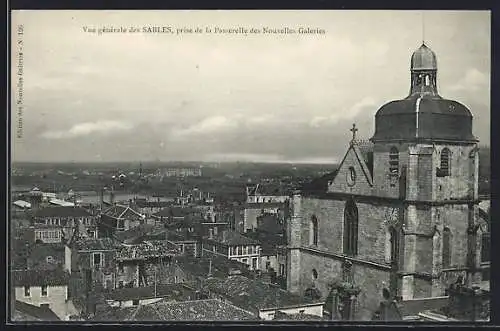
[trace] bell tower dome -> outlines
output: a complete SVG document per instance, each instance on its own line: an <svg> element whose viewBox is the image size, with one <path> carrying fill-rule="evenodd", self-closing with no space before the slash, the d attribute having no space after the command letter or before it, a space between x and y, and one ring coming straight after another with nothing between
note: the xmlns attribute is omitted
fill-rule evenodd
<svg viewBox="0 0 500 331"><path fill-rule="evenodd" d="M411 82L410 95L426 95L438 97L437 86L437 61L435 53L423 43L412 55L410 68L411 74Z"/></svg>
<svg viewBox="0 0 500 331"><path fill-rule="evenodd" d="M468 108L457 101L444 99L438 94L437 85L437 55L424 43L411 55L410 70L411 75L410 86L410 93L406 98L389 102L382 106L377 112L375 118L375 135L370 139L374 142L426 142L430 143L445 142L456 142L473 143L478 141L472 132L472 115Z"/></svg>

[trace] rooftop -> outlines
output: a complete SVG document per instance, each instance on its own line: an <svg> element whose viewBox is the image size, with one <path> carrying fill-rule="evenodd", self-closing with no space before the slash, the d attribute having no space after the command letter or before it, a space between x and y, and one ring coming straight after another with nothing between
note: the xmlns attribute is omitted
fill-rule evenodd
<svg viewBox="0 0 500 331"><path fill-rule="evenodd" d="M141 214L134 210L128 206L125 206L117 204L105 209L102 214L106 216L118 219L143 219L144 215Z"/></svg>
<svg viewBox="0 0 500 331"><path fill-rule="evenodd" d="M168 302L163 300L156 303L127 308L114 308L102 313L96 314L93 321L225 321L256 320L254 315L235 306L215 299L209 299L203 300L176 302Z"/></svg>
<svg viewBox="0 0 500 331"><path fill-rule="evenodd" d="M49 202L50 204L58 206L73 207L76 205L72 202L59 199L51 199Z"/></svg>
<svg viewBox="0 0 500 331"><path fill-rule="evenodd" d="M141 199L138 199L134 201L135 206L139 208L160 208L167 207L173 204L173 202L171 201L163 201L151 200L149 201Z"/></svg>
<svg viewBox="0 0 500 331"><path fill-rule="evenodd" d="M168 297L171 300L177 300L175 301L190 299L194 296L194 289L188 287L182 284L166 284L164 285L157 285L155 290L155 286L143 287L125 288L117 289L105 294L105 298L108 300L119 301L127 301L139 299L162 298Z"/></svg>
<svg viewBox="0 0 500 331"><path fill-rule="evenodd" d="M109 238L99 238L97 239L80 239L72 243L72 247L73 247L80 251L96 251L115 250L118 245L113 239Z"/></svg>
<svg viewBox="0 0 500 331"><path fill-rule="evenodd" d="M125 231L119 231L115 233L115 238L120 241L126 243L133 243L134 241L148 233L155 228L154 225L146 224L142 224L138 226L131 228Z"/></svg>
<svg viewBox="0 0 500 331"><path fill-rule="evenodd" d="M69 274L65 271L61 269L45 270L42 272L36 269L31 269L29 270L17 270L11 271L11 279L12 283L15 287L26 286L40 286L44 285L49 286L61 286L68 285L69 281Z"/></svg>
<svg viewBox="0 0 500 331"><path fill-rule="evenodd" d="M209 271L213 277L225 278L228 277L231 271L240 271L244 275L250 275L251 273L248 269L247 265L237 261L228 259L224 257L215 255L210 258L199 258L184 256L177 257L174 262L185 271L196 277L204 279L208 277ZM209 265L211 260L211 266Z"/></svg>
<svg viewBox="0 0 500 331"><path fill-rule="evenodd" d="M26 208L31 208L31 204L30 203L23 200L17 200L13 202L13 205L17 207L25 209L24 208L28 209Z"/></svg>
<svg viewBox="0 0 500 331"><path fill-rule="evenodd" d="M427 298L408 300L402 301L400 304L400 309L404 317L405 316L417 316L421 312L429 310L438 311L448 305L449 301L449 296L442 296L444 297Z"/></svg>
<svg viewBox="0 0 500 331"><path fill-rule="evenodd" d="M292 321L314 321L325 320L324 318L320 316L302 313L292 314L288 314L281 311L277 311L274 316L273 320Z"/></svg>
<svg viewBox="0 0 500 331"><path fill-rule="evenodd" d="M84 209L79 207L67 206L56 206L54 207L50 207L39 209L34 213L34 217L42 218L51 217L86 217L93 216L89 212Z"/></svg>
<svg viewBox="0 0 500 331"><path fill-rule="evenodd" d="M206 288L211 291L215 292L226 297L237 306L256 312L262 309L266 309L279 307L280 308L305 305L315 303L321 303L318 301L304 298L286 291L276 286L270 285L257 280L253 280L236 274L225 279L210 278L205 281Z"/></svg>
<svg viewBox="0 0 500 331"><path fill-rule="evenodd" d="M251 185L247 186L247 195L250 196L288 196L287 192L279 185L265 184L257 184L255 185Z"/></svg>
<svg viewBox="0 0 500 331"><path fill-rule="evenodd" d="M158 241L145 241L141 243L132 245L121 245L117 250L116 258L119 260L140 260L153 258L157 258L175 255L180 255L180 248L175 244L171 242L167 241Z"/></svg>
<svg viewBox="0 0 500 331"><path fill-rule="evenodd" d="M15 321L56 321L60 320L58 316L49 308L45 306L37 306L29 304L16 300L12 318Z"/></svg>
<svg viewBox="0 0 500 331"><path fill-rule="evenodd" d="M184 217L190 215L200 215L201 217L201 211L198 209L190 207L173 206L171 207L167 207L152 215L155 217Z"/></svg>

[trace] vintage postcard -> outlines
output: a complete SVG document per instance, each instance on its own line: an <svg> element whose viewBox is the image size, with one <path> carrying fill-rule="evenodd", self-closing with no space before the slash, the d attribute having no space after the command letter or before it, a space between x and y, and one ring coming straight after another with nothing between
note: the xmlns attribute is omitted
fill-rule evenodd
<svg viewBox="0 0 500 331"><path fill-rule="evenodd" d="M15 10L11 13L10 86L11 161L9 215L9 317L10 323L70 321L78 323L185 321L284 322L392 321L415 322L486 322L490 320L490 72L491 12L482 11L213 10L127 10Z"/></svg>

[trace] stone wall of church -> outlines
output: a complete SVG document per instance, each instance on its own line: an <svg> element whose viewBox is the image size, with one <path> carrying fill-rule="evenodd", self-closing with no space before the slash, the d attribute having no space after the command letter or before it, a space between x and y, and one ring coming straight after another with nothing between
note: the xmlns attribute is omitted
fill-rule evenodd
<svg viewBox="0 0 500 331"><path fill-rule="evenodd" d="M360 265L353 265L354 278L354 282L360 287L361 291L357 299L355 319L360 320L371 320L373 314L378 307L382 298L383 300L382 293L383 288L389 288L390 274L388 271L376 269Z"/></svg>
<svg viewBox="0 0 500 331"><path fill-rule="evenodd" d="M469 213L467 205L446 205L433 207L417 206L410 206L407 212L407 217L405 221L406 243L403 271L411 273L421 273L440 278L435 281L419 279L417 276L412 283L413 298L423 297L427 295L444 295L444 291L450 283L450 276L452 281L456 281L456 273L465 268L467 261L467 242L468 238L467 231ZM445 227L449 228L452 234L451 245L451 267L443 266L442 259L443 239L442 234ZM403 293L408 293L407 289L403 289ZM412 234L419 233L418 237Z"/></svg>
<svg viewBox="0 0 500 331"><path fill-rule="evenodd" d="M308 247L312 245L311 222L313 215L318 219L318 245L313 248L329 252L343 254L343 235L345 200L339 200L323 199L308 197L303 197L301 201L301 209L300 216L295 222L300 222L302 229L299 241L297 235L291 239L291 245L297 245ZM386 238L387 228L384 220L394 207L368 203L356 203L358 210L358 258L379 263L385 263Z"/></svg>
<svg viewBox="0 0 500 331"><path fill-rule="evenodd" d="M310 197L294 198L294 216L289 223L290 244L292 248L289 252L288 269L288 290L302 295L306 289L314 283L323 295L327 295L330 290L328 286L333 279L342 279L343 229L345 201ZM376 204L356 202L358 210L358 254L353 261L354 282L363 289L357 304L358 313L356 319L370 319L374 311L380 302L383 287L389 287L389 266L386 261L387 251L387 226L384 221L388 214L392 211L393 207ZM313 246L311 240L311 219L314 214L318 220L318 246ZM314 280L313 269L317 272L318 278Z"/></svg>
<svg viewBox="0 0 500 331"><path fill-rule="evenodd" d="M433 156L434 166L434 170L440 166L441 151L446 147L450 150L451 156L450 169L451 173L449 176L441 177L435 177L435 183L434 188L436 193L435 200L440 200L461 199L470 198L477 179L474 175L476 166L473 164L473 160L469 156L475 145L468 145L464 146L458 145L436 145L436 151Z"/></svg>
<svg viewBox="0 0 500 331"><path fill-rule="evenodd" d="M452 246L451 248L452 254L451 262L452 266L461 267L466 267L467 251L467 245L468 237L467 233L469 209L467 205L444 205L446 206L435 207L439 218L437 222L441 225L441 229L447 227L451 230L452 237L451 242Z"/></svg>
<svg viewBox="0 0 500 331"><path fill-rule="evenodd" d="M403 166L408 164L408 143L378 143L374 145L374 169L373 173L374 187L373 194L377 196L397 198L399 197L399 184L392 179L391 178L389 170L389 152L392 147L396 147L399 152L399 165L400 173ZM392 187L390 183L394 184Z"/></svg>
<svg viewBox="0 0 500 331"><path fill-rule="evenodd" d="M372 186L370 186L367 176L371 176L371 174L365 174L363 169L361 166L357 156L353 149L350 149L346 155L332 184L328 188L328 192L338 192L361 195L372 195ZM356 175L356 182L351 187L348 183L348 178L350 174L349 168L354 168Z"/></svg>

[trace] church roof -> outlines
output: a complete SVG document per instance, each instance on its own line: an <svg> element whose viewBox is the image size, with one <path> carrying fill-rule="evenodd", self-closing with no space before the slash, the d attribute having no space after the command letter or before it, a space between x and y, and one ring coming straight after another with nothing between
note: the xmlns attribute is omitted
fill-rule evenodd
<svg viewBox="0 0 500 331"><path fill-rule="evenodd" d="M444 140L477 141L472 132L472 115L468 108L462 104L456 101L444 99L438 96L425 95L421 96L417 95L413 95L405 99L392 101L382 106L377 112L375 118L375 133L371 141L384 140L408 140L421 139Z"/></svg>
<svg viewBox="0 0 500 331"><path fill-rule="evenodd" d="M411 88L410 95L404 99L392 101L385 104L377 111L375 118L375 133L371 140L376 141L404 140L409 141L421 140L444 141L476 142L477 138L472 133L472 114L466 106L456 101L445 99L438 95L437 88L437 62L435 53L424 44L415 51L411 58Z"/></svg>

